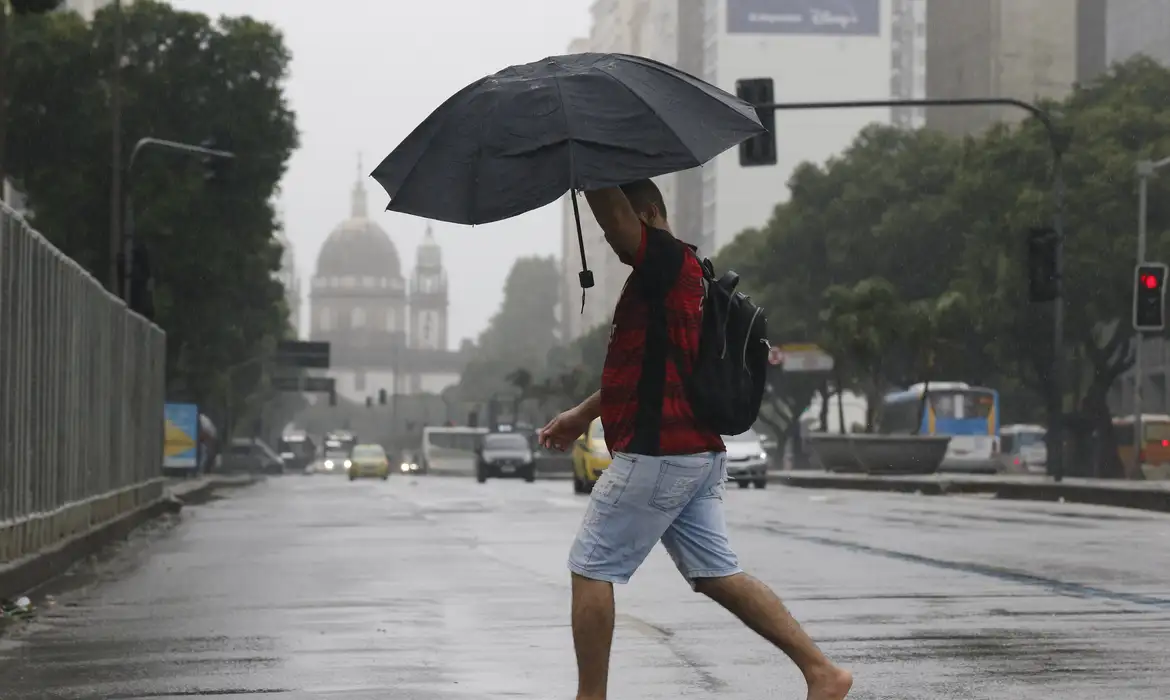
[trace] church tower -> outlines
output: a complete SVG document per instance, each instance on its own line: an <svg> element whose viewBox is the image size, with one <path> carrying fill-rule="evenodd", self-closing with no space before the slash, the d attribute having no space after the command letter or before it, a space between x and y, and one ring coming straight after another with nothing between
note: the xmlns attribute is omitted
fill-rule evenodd
<svg viewBox="0 0 1170 700"><path fill-rule="evenodd" d="M448 347L448 284L442 262L441 250L434 238L432 227L428 225L424 240L418 249L410 290L410 347L420 350L433 350L446 351Z"/></svg>

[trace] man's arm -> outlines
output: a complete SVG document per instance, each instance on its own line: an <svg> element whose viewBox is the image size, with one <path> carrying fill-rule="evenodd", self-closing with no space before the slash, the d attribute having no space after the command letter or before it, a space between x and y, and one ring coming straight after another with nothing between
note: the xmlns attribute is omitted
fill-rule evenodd
<svg viewBox="0 0 1170 700"><path fill-rule="evenodd" d="M582 418L591 421L600 416L601 412L601 390L597 391L581 403L575 409Z"/></svg>
<svg viewBox="0 0 1170 700"><path fill-rule="evenodd" d="M617 186L584 192L586 199L609 244L622 260L628 264L634 264L643 240L643 226L625 194Z"/></svg>

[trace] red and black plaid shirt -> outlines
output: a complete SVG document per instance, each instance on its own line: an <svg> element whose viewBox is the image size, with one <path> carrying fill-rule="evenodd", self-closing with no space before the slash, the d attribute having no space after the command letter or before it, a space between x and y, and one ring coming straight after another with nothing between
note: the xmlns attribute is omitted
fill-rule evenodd
<svg viewBox="0 0 1170 700"><path fill-rule="evenodd" d="M643 226L641 245L631 263L634 268L624 287L615 310L601 384L601 417L609 450L654 456L692 454L726 449L720 436L700 426L693 415L681 378L690 372L698 350L702 313L703 288L701 267L686 245L664 230ZM686 364L681 373L675 361L676 357Z"/></svg>

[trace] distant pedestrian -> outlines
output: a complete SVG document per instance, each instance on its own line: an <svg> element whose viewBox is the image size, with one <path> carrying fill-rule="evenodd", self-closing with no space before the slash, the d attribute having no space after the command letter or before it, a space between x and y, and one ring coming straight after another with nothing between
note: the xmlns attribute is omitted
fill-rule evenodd
<svg viewBox="0 0 1170 700"><path fill-rule="evenodd" d="M542 446L565 451L599 415L613 459L594 489L568 562L572 575L572 625L579 675L577 700L605 700L615 615L612 583L626 583L660 540L691 587L722 605L791 658L801 670L808 685L808 700L844 700L852 685L852 676L825 656L766 585L743 572L728 542L723 504L726 476L725 447L719 434L700 425L688 401L683 380L697 355L703 314L704 280L701 265L686 244L672 236L662 195L650 180L584 193L607 240L622 261L633 268L615 309L600 391L552 420L538 434Z"/></svg>

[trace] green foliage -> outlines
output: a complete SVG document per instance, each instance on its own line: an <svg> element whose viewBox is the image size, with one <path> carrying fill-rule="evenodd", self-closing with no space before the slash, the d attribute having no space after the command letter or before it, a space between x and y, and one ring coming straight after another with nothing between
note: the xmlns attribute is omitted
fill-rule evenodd
<svg viewBox="0 0 1170 700"><path fill-rule="evenodd" d="M819 342L832 348L842 366L842 382L868 391L930 379L967 381L1000 389L1004 421L1034 420L1057 408L1044 405L1051 385L1052 321L1050 308L1028 303L1024 240L1028 229L1052 220L1051 159L1047 133L1035 119L1014 126L998 126L981 135L955 141L936 133L872 126L862 131L848 151L822 165L803 164L790 178L791 199L779 206L765 228L746 231L720 255L717 265L740 272L744 289L766 307L774 342ZM1078 88L1063 103L1048 105L1062 130L1073 134L1063 165L1066 185L1065 344L1060 350L1071 369L1061 409L1079 442L1074 454L1090 454L1089 437L1111 444L1106 392L1131 365L1133 334L1129 319L1136 243L1136 161L1170 155L1170 70L1141 57L1117 66L1099 81ZM1155 260L1170 257L1170 177L1151 182L1149 258ZM787 374L774 382L779 396L794 395Z"/></svg>
<svg viewBox="0 0 1170 700"><path fill-rule="evenodd" d="M486 401L498 394L515 395L517 391L530 392L539 375L544 372L549 353L557 344L557 328L556 311L560 278L559 265L554 257L531 257L519 258L513 265L505 282L504 297L499 310L492 318L473 349L469 351L470 358L461 377L459 395L465 401ZM516 378L526 378L526 388L518 388Z"/></svg>
<svg viewBox="0 0 1170 700"><path fill-rule="evenodd" d="M126 56L123 73L123 120L127 162L134 143L147 136L195 144L215 135L236 152L228 183L205 184L200 158L148 148L139 155L123 186L132 197L137 236L148 246L154 267L157 321L167 332L169 392L204 404L226 402L225 391L241 400L262 384L263 373L241 371L227 378L224 368L270 350L274 339L286 333L283 291L271 275L279 266L280 248L273 234L280 228L271 202L299 136L283 91L290 57L280 34L273 26L244 17L225 17L213 22L205 15L178 11L163 3L140 0L124 8ZM12 65L9 135L7 167L28 197L34 225L67 254L104 281L109 264L111 114L108 97L113 50L113 15L107 8L89 25L73 13L54 13L13 23L13 52L22 58Z"/></svg>

